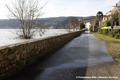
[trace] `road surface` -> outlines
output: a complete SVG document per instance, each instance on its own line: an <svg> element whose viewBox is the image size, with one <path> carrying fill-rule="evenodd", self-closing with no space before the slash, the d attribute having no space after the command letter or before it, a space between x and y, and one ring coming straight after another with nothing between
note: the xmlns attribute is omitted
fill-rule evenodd
<svg viewBox="0 0 120 80"><path fill-rule="evenodd" d="M107 51L105 46L103 42L99 41L95 36L86 32L80 36L74 39L61 49L57 52L48 58L48 59L41 63L39 63L33 67L24 71L18 75L14 77L15 78L11 80L119 80L120 80L120 79L118 79L120 74L120 68L119 70L120 65L114 61L110 54ZM92 78L90 79L86 79L86 77ZM104 78L101 78L102 77ZM110 78L111 77L113 78Z"/></svg>

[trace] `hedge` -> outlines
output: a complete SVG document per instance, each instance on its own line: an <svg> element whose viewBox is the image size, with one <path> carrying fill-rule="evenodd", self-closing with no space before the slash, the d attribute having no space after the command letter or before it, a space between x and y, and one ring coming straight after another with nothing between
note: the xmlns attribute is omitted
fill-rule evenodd
<svg viewBox="0 0 120 80"><path fill-rule="evenodd" d="M120 39L120 29L100 29L99 28L98 33L101 34L109 36L117 38L115 39Z"/></svg>
<svg viewBox="0 0 120 80"><path fill-rule="evenodd" d="M117 33L115 36L116 39L120 39L120 33Z"/></svg>

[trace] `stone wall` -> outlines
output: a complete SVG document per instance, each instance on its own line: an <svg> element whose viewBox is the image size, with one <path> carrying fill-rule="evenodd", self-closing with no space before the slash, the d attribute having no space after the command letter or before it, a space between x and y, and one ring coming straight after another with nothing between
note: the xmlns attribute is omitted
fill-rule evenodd
<svg viewBox="0 0 120 80"><path fill-rule="evenodd" d="M3 79L7 78L7 77L12 75L17 71L26 66L30 65L39 59L48 54L52 53L63 46L64 45L68 42L74 38L78 36L83 32L81 31L77 31L79 32L74 32L61 35L47 38L45 39L36 40L32 40L28 42L21 43L8 46L0 48L0 80Z"/></svg>

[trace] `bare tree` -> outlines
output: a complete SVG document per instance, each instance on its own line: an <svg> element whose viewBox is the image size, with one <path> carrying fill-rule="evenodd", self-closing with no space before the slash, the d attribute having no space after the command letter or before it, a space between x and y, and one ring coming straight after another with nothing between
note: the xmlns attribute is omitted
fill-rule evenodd
<svg viewBox="0 0 120 80"><path fill-rule="evenodd" d="M42 14L42 9L43 9L45 5L40 6L39 1L40 0L14 0L14 2L10 5L6 4L6 6L10 13L12 18L13 18L17 21L19 25L18 24L19 30L19 34L18 32L19 37L27 39L32 38L33 35L36 30L35 28L37 28L37 21L39 18L43 13Z"/></svg>
<svg viewBox="0 0 120 80"><path fill-rule="evenodd" d="M48 30L48 24L46 23L44 23L40 21L38 25L37 26L37 31L38 31L40 36L42 36L42 34L45 34L46 30L47 28Z"/></svg>
<svg viewBox="0 0 120 80"><path fill-rule="evenodd" d="M68 32L70 32L72 27L70 26L72 26L71 23L71 17L69 17L68 21L65 27Z"/></svg>
<svg viewBox="0 0 120 80"><path fill-rule="evenodd" d="M70 18L71 25L74 31L76 29L77 30L78 25L79 27L79 21L77 17L71 17L71 20Z"/></svg>
<svg viewBox="0 0 120 80"><path fill-rule="evenodd" d="M115 25L115 27L118 21L118 16L119 12L117 10L113 12L112 12L111 16L111 20L113 20L113 24L114 24L112 27Z"/></svg>

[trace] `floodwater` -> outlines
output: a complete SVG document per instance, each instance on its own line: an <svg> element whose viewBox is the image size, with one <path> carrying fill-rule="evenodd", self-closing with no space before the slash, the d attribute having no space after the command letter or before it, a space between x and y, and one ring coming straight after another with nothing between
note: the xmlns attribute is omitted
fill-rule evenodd
<svg viewBox="0 0 120 80"><path fill-rule="evenodd" d="M80 75L81 76L85 76L87 69L87 67L108 62L113 62L113 58L111 56L107 51L105 46L103 42L99 41L94 35L90 34L87 32L85 32L85 33L78 37L74 39L61 49L57 52L51 56L46 60L43 62L38 64L29 70L24 73L21 74L14 79L12 80L76 80L76 76ZM78 80L82 80L84 79L80 79Z"/></svg>

